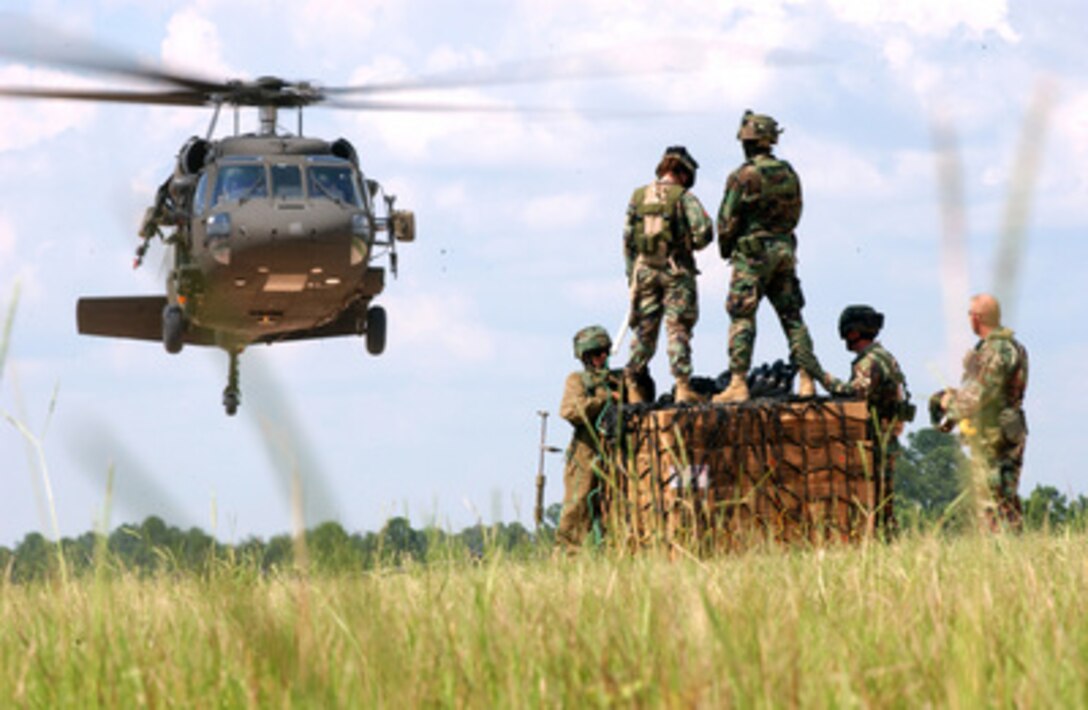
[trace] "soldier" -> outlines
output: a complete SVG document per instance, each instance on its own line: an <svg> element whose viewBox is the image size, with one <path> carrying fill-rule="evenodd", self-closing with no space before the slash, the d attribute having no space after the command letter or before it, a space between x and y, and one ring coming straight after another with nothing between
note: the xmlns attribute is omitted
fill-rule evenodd
<svg viewBox="0 0 1088 710"><path fill-rule="evenodd" d="M898 438L905 422L914 420L914 407L910 403L905 378L896 359L876 338L883 326L884 316L868 305L851 305L844 309L839 320L839 333L848 350L856 354L848 383L839 380L829 373L825 373L822 383L831 394L852 396L866 400L871 412L870 437L876 443L877 495L878 504L882 506L880 518L886 530L893 531L896 525L893 504L893 478L895 459L900 449Z"/></svg>
<svg viewBox="0 0 1088 710"><path fill-rule="evenodd" d="M991 294L978 294L970 301L969 318L972 330L980 339L964 360L964 372L960 389L949 388L934 395L936 415L945 417L944 430L950 430L957 424L971 451L973 464L982 467L987 477L987 483L997 508L997 516L990 515L990 524L995 528L999 519L1014 529L1020 529L1022 514L1018 488L1027 434L1026 418L1022 407L1028 379L1028 357L1025 347L1013 337L1013 332L1001 325L1000 304Z"/></svg>
<svg viewBox="0 0 1088 710"><path fill-rule="evenodd" d="M624 235L624 253L631 300L630 325L634 331L630 356L624 371L629 395L633 402L643 401L647 396L641 385L648 380L647 366L655 353L662 315L666 324L670 368L676 382L675 401L682 403L698 402L700 398L690 387L691 365L691 332L698 318L698 308L694 252L705 247L713 238L712 226L709 216L698 199L689 191L695 182L698 164L683 146L668 147L656 169L657 180L635 190L628 207Z"/></svg>
<svg viewBox="0 0 1088 710"><path fill-rule="evenodd" d="M815 395L813 380L823 381L823 371L814 353L811 337L801 315L804 299L796 272L796 238L794 231L802 211L800 180L790 165L771 153L781 131L773 117L753 114L750 110L744 113L737 137L742 143L746 161L728 177L718 217L718 241L721 257L732 261L733 269L726 309L730 316L729 347L731 381L726 389L713 398L716 403L744 402L750 397L746 381L756 335L756 313L761 298L766 295L775 309L788 340L792 362L799 367L799 395Z"/></svg>
<svg viewBox="0 0 1088 710"><path fill-rule="evenodd" d="M601 473L600 443L596 428L597 420L608 405L620 402L622 391L622 373L608 368L608 359L612 343L607 331L601 325L582 328L574 337L574 355L583 363L584 369L567 375L559 414L574 427L571 443L567 450L564 477L564 498L557 536L557 543L572 549L580 545L591 526L599 499L595 493L599 491L598 477Z"/></svg>

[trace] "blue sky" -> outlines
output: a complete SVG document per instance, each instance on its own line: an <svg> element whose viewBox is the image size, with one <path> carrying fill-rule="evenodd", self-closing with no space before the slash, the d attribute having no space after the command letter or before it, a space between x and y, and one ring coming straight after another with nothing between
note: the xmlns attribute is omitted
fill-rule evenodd
<svg viewBox="0 0 1088 710"><path fill-rule="evenodd" d="M1025 152L1039 160L1010 322L1032 353L1027 409L1031 431L1022 489L1042 483L1073 493L1088 491L1078 445L1088 345L1080 319L1088 300L1076 268L1088 255L1082 235L1088 192L1088 73L1081 33L1088 11L1076 0L881 3L858 0L658 3L576 0L444 3L383 0L36 3L30 14L100 43L214 78L273 75L342 85L585 52L622 69L682 65L684 73L634 73L622 78L462 90L422 98L562 108L562 116L358 113L315 108L306 112L306 134L351 139L366 171L417 213L418 241L401 250L401 274L379 299L390 316L388 351L375 359L353 338L250 349L242 358L243 405L237 418L225 417L219 400L227 369L223 352L191 348L171 357L158 344L78 337L74 302L80 296L161 293L161 248L135 273L130 267L138 221L184 140L207 129L208 111L16 101L0 102L0 308L6 309L17 282L22 290L7 365L0 380L0 407L41 438L61 533L78 535L102 520L110 471L115 472L109 524L160 514L175 525L201 525L229 541L291 529L290 472L302 473L307 523L334 517L351 530L375 529L391 514L458 528L479 520L531 520L540 410L556 411L564 375L576 367L569 338L581 326L598 322L613 331L626 309L620 234L629 191L648 180L665 145L684 143L702 164L694 192L715 213L726 174L741 161L734 131L745 107L772 114L786 127L778 150L802 175L806 206L798 232L806 319L825 367L845 376L851 360L834 331L839 311L847 303L870 302L888 316L882 340L901 360L917 400L959 377L958 360L970 342L965 303L945 296L994 288L993 265L1026 115L1046 95L1045 121ZM0 544L10 544L32 530L52 531L40 467L23 434L0 420ZM712 248L699 254L701 315L694 339L696 372L714 375L726 367L728 267ZM935 125L954 132L962 178L965 261L945 263ZM0 58L0 84L94 85L102 79ZM785 357L787 346L767 305L760 310L756 363ZM549 502L561 497L561 459L548 458ZM553 416L548 439L565 446L570 427ZM663 351L654 374L669 386ZM26 3L0 3L0 8L27 13ZM256 118L243 113L243 130L252 130Z"/></svg>

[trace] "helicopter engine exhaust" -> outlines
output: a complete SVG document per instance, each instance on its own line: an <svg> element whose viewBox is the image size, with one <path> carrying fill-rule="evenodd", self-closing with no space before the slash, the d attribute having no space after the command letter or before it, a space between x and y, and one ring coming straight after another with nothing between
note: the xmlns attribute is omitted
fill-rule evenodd
<svg viewBox="0 0 1088 710"><path fill-rule="evenodd" d="M178 154L176 175L188 177L197 175L205 166L212 151L212 146L210 142L204 139L194 136L189 139L181 148Z"/></svg>

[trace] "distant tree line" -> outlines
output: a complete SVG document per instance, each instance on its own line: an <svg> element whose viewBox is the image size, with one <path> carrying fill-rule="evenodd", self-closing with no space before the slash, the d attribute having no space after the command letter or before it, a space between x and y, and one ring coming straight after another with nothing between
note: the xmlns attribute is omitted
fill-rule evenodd
<svg viewBox="0 0 1088 710"><path fill-rule="evenodd" d="M6 580L21 582L45 578L59 571L62 556L66 574L78 576L100 568L129 570L143 575L179 572L209 574L219 568L247 568L260 573L293 568L303 554L313 569L323 571L363 571L381 567L446 560L470 560L482 558L486 551L500 550L513 554L524 553L545 539L550 543L553 526L547 526L536 536L519 523L471 526L454 535L433 527L416 530L405 517L391 518L379 532L349 534L339 522L325 522L305 532L301 541L285 533L266 540L253 536L237 544L224 544L197 527L186 530L171 526L155 515L139 524L124 524L108 535L88 532L76 538L62 538L59 544L36 532L27 534L13 549L0 547L0 572Z"/></svg>
<svg viewBox="0 0 1088 710"><path fill-rule="evenodd" d="M262 573L295 567L304 553L311 568L322 571L364 571L386 566L479 559L491 550L513 555L529 555L550 550L562 506L556 503L547 509L540 532L532 532L518 522L485 526L480 523L453 534L434 527L414 528L405 517L393 517L377 532L349 533L338 522L326 522L306 531L301 541L288 534L275 535L266 541L255 536L236 544L224 544L197 527L181 530L152 515L139 524L124 524L107 535L88 532L76 538L63 538L58 544L35 532L27 534L13 549L0 547L0 572L5 580L21 582L45 578L58 570L62 557L66 573L77 576L98 569L122 569L144 574L183 572L209 574L218 568L247 568ZM955 436L932 429L924 429L910 434L898 458L895 479L895 508L901 527L925 529L939 523L943 529L955 530L965 507L955 505L961 497L965 456ZM1088 497L1081 495L1072 500L1052 486L1038 486L1023 498L1026 529L1088 529Z"/></svg>

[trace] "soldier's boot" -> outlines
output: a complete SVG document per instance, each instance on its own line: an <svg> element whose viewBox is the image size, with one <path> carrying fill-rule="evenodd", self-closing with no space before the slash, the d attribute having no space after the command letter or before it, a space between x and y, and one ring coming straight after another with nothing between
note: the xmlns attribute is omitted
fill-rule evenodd
<svg viewBox="0 0 1088 710"><path fill-rule="evenodd" d="M692 389L689 378L683 377L676 380L675 399L675 403L686 404L694 404L704 402L704 397Z"/></svg>
<svg viewBox="0 0 1088 710"><path fill-rule="evenodd" d="M812 397L816 394L814 381L811 375L807 372L801 369L798 374L798 397Z"/></svg>
<svg viewBox="0 0 1088 710"><path fill-rule="evenodd" d="M712 403L719 404L738 403L747 401L749 398L749 392L745 377L739 374L733 374L727 388L712 398Z"/></svg>
<svg viewBox="0 0 1088 710"><path fill-rule="evenodd" d="M637 377L629 372L625 372L623 377L626 396L626 402L632 404L640 404L645 402L646 400L642 390L641 383Z"/></svg>

